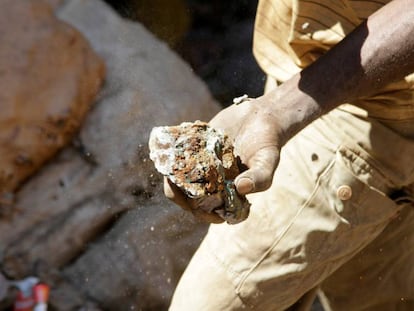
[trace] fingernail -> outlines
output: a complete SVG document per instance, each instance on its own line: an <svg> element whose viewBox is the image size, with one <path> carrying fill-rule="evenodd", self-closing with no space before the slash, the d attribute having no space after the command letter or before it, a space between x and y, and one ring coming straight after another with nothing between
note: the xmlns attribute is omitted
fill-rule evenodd
<svg viewBox="0 0 414 311"><path fill-rule="evenodd" d="M236 185L237 191L241 194L246 194L251 192L254 190L254 186L253 181L249 178L248 178L245 177L241 178L236 181Z"/></svg>

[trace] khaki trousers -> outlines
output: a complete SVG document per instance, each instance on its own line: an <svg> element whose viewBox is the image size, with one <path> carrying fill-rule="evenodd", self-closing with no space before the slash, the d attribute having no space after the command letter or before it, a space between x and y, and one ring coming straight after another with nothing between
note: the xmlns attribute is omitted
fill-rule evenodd
<svg viewBox="0 0 414 311"><path fill-rule="evenodd" d="M208 233L184 273L178 285L171 304L170 311L206 311L247 310L270 311L285 310L308 292L319 288L319 294L326 310L414 310L414 212L412 201L414 174L414 141L403 138L377 121L355 116L345 111L340 107L314 122L293 138L282 150L280 163L275 173L272 186L265 192L249 195L248 199L252 203L250 216L245 222L235 225L222 224L210 226Z"/></svg>

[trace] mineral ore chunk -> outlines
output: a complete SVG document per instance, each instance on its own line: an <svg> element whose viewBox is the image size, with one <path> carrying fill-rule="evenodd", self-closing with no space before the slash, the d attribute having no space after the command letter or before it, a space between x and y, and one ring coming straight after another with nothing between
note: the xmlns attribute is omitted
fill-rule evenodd
<svg viewBox="0 0 414 311"><path fill-rule="evenodd" d="M233 181L239 173L237 162L230 139L222 132L211 127L206 123L198 121L193 123L186 122L176 126L165 126L153 128L149 139L150 157L154 163L157 170L162 174L167 177L175 184L190 198L196 201L196 207L208 212L217 214L229 223L234 224L245 220L248 215L250 205L244 196L239 195L236 191Z"/></svg>

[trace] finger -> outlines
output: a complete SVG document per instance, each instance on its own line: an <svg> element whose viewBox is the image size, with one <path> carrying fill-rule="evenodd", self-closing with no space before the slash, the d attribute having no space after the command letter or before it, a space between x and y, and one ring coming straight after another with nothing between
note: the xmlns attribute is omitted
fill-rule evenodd
<svg viewBox="0 0 414 311"><path fill-rule="evenodd" d="M188 200L188 199L184 193L173 183L166 177L164 177L164 192L165 196L176 204L183 208L183 209L188 211L192 210L192 209Z"/></svg>
<svg viewBox="0 0 414 311"><path fill-rule="evenodd" d="M279 150L274 146L270 146L259 150L249 159L247 164L249 168L248 170L238 175L235 181L236 188L238 193L245 195L251 193L263 191L269 188L272 182L274 172L276 168L279 161Z"/></svg>
<svg viewBox="0 0 414 311"><path fill-rule="evenodd" d="M199 209L195 206L195 202L188 198L186 196L179 188L166 177L164 177L164 193L166 197L187 211L191 211L194 216L198 219L203 222L210 223L215 223L217 224L225 221L218 215L214 213L208 213Z"/></svg>

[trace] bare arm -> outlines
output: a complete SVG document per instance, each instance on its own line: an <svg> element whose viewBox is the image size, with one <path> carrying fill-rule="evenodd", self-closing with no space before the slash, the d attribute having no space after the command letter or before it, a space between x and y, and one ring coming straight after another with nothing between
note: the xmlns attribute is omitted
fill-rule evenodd
<svg viewBox="0 0 414 311"><path fill-rule="evenodd" d="M313 64L282 85L278 91L267 95L266 100L272 112L285 115L284 136L286 140L313 120L339 105L345 102L349 102L361 96L369 95L389 83L403 78L414 71L414 0L394 0L372 15L335 47Z"/></svg>

